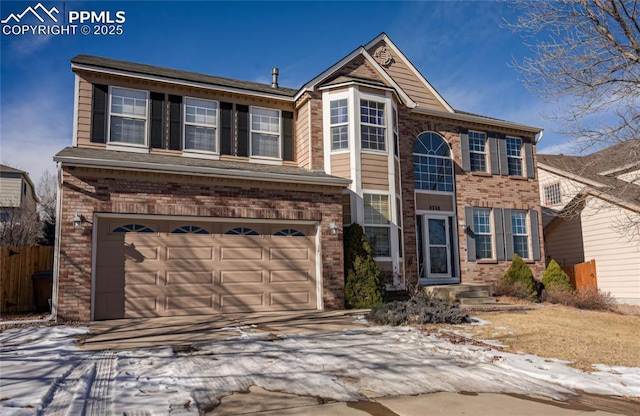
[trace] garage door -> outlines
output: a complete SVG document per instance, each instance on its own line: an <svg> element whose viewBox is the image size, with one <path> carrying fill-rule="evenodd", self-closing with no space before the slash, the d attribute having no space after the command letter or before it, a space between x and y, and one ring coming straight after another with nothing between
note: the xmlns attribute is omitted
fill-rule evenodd
<svg viewBox="0 0 640 416"><path fill-rule="evenodd" d="M316 282L316 249L315 226L303 224L269 224L255 223L237 224L184 221L160 221L100 219L98 225L94 313L94 320L107 319L242 312L317 309Z"/></svg>

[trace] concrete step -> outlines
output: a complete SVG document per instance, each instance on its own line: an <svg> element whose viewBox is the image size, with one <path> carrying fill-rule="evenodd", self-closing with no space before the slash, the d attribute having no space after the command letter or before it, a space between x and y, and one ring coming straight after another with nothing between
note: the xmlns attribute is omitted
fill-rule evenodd
<svg viewBox="0 0 640 416"><path fill-rule="evenodd" d="M491 292L488 290L469 290L465 291L457 292L455 295L457 299L466 298L474 298L491 297Z"/></svg>
<svg viewBox="0 0 640 416"><path fill-rule="evenodd" d="M498 300L494 297L474 297L472 298L461 298L458 300L461 305L474 305L495 304Z"/></svg>

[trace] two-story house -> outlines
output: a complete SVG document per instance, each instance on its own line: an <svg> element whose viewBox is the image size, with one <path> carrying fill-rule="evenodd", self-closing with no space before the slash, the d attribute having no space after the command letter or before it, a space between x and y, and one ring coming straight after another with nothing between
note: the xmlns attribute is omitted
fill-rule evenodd
<svg viewBox="0 0 640 416"><path fill-rule="evenodd" d="M272 85L268 85L83 55L71 59L75 79L74 144L55 155L62 176L58 272L58 316L78 320L223 312L342 308L344 284L342 230L353 222L363 226L379 265L386 273L388 290L401 290L412 284L491 283L501 277L515 252L521 255L539 276L544 269L535 149L538 128L454 110L384 33L352 52L298 89L281 88L274 68Z"/></svg>
<svg viewBox="0 0 640 416"><path fill-rule="evenodd" d="M539 155L540 196L543 208L544 237L547 257L555 260L562 265L574 265L595 259L598 288L613 295L618 302L640 304L640 139L623 142L585 156Z"/></svg>
<svg viewBox="0 0 640 416"><path fill-rule="evenodd" d="M14 226L16 221L27 220L37 221L37 207L38 199L36 195L35 188L27 172L4 165L0 164L0 226Z"/></svg>

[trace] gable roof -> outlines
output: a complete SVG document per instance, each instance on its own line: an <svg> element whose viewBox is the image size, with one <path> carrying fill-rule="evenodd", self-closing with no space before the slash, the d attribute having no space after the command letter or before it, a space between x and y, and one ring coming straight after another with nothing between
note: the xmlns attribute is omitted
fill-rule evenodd
<svg viewBox="0 0 640 416"><path fill-rule="evenodd" d="M115 72L124 75L128 75L159 78L159 80L163 81L184 83L184 81L188 81L200 84L203 86L225 89L244 91L252 93L261 93L276 96L290 98L294 96L298 90L284 87L273 88L270 84L265 84L228 78L219 77L192 72L124 61L101 57L85 55L78 55L71 59L72 64L72 68L79 69L100 70L111 73Z"/></svg>
<svg viewBox="0 0 640 416"><path fill-rule="evenodd" d="M374 46L380 42L384 42L387 46L391 48L395 56L399 57L418 80L444 108L447 112L456 112L427 80L413 64L391 40L386 33L383 32L364 46L365 50L369 50Z"/></svg>
<svg viewBox="0 0 640 416"><path fill-rule="evenodd" d="M629 204L633 204L636 208L640 208L640 185L627 182L616 178L615 174L626 169L640 169L640 138L623 142L594 153L584 156L573 156L537 154L539 168L568 178L584 184L589 187L586 192L599 197L609 195Z"/></svg>
<svg viewBox="0 0 640 416"><path fill-rule="evenodd" d="M11 174L8 176L17 179L17 175L21 175L24 180L29 184L31 193L33 198L36 202L39 202L35 189L35 187L28 173L28 172L5 165L0 164L0 173L6 173Z"/></svg>

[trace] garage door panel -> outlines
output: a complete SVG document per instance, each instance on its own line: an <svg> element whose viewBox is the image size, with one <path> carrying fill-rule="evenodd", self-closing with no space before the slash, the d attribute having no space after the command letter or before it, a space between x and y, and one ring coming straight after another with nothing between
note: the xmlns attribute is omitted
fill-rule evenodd
<svg viewBox="0 0 640 416"><path fill-rule="evenodd" d="M292 291L288 291L284 293L276 292L272 292L270 295L270 305L272 306L281 307L285 309L300 309L301 306L306 306L308 307L311 303L311 293L308 291L302 291L296 292Z"/></svg>
<svg viewBox="0 0 640 416"><path fill-rule="evenodd" d="M301 282L308 283L310 280L310 274L308 269L304 270L270 270L270 283L284 283Z"/></svg>
<svg viewBox="0 0 640 416"><path fill-rule="evenodd" d="M240 260L244 261L249 260L263 260L263 249L262 245L256 245L254 246L230 246L232 247L225 246L221 247L220 258L221 261L227 261Z"/></svg>
<svg viewBox="0 0 640 416"><path fill-rule="evenodd" d="M186 246L167 246L166 251L167 255L166 256L168 262L174 261L187 260L214 260L214 247L208 246L209 247Z"/></svg>
<svg viewBox="0 0 640 416"><path fill-rule="evenodd" d="M114 223L99 220L96 286L95 319L112 319L126 317L172 316L229 312L267 311L305 309L315 309L317 304L316 285L316 263L315 226L295 224L255 224L193 223L181 220L159 221L125 220ZM135 231L114 233L110 227L124 225ZM136 231L153 226L157 232ZM237 235L248 230L261 235ZM236 235L220 234L235 229Z"/></svg>
<svg viewBox="0 0 640 416"><path fill-rule="evenodd" d="M215 273L212 271L183 271L166 271L166 286L175 286L187 284L207 284L214 283L215 279L214 280Z"/></svg>
<svg viewBox="0 0 640 416"><path fill-rule="evenodd" d="M221 277L220 281L221 285L232 285L236 284L257 283L263 283L263 270L240 270L236 271L222 270L221 273Z"/></svg>

